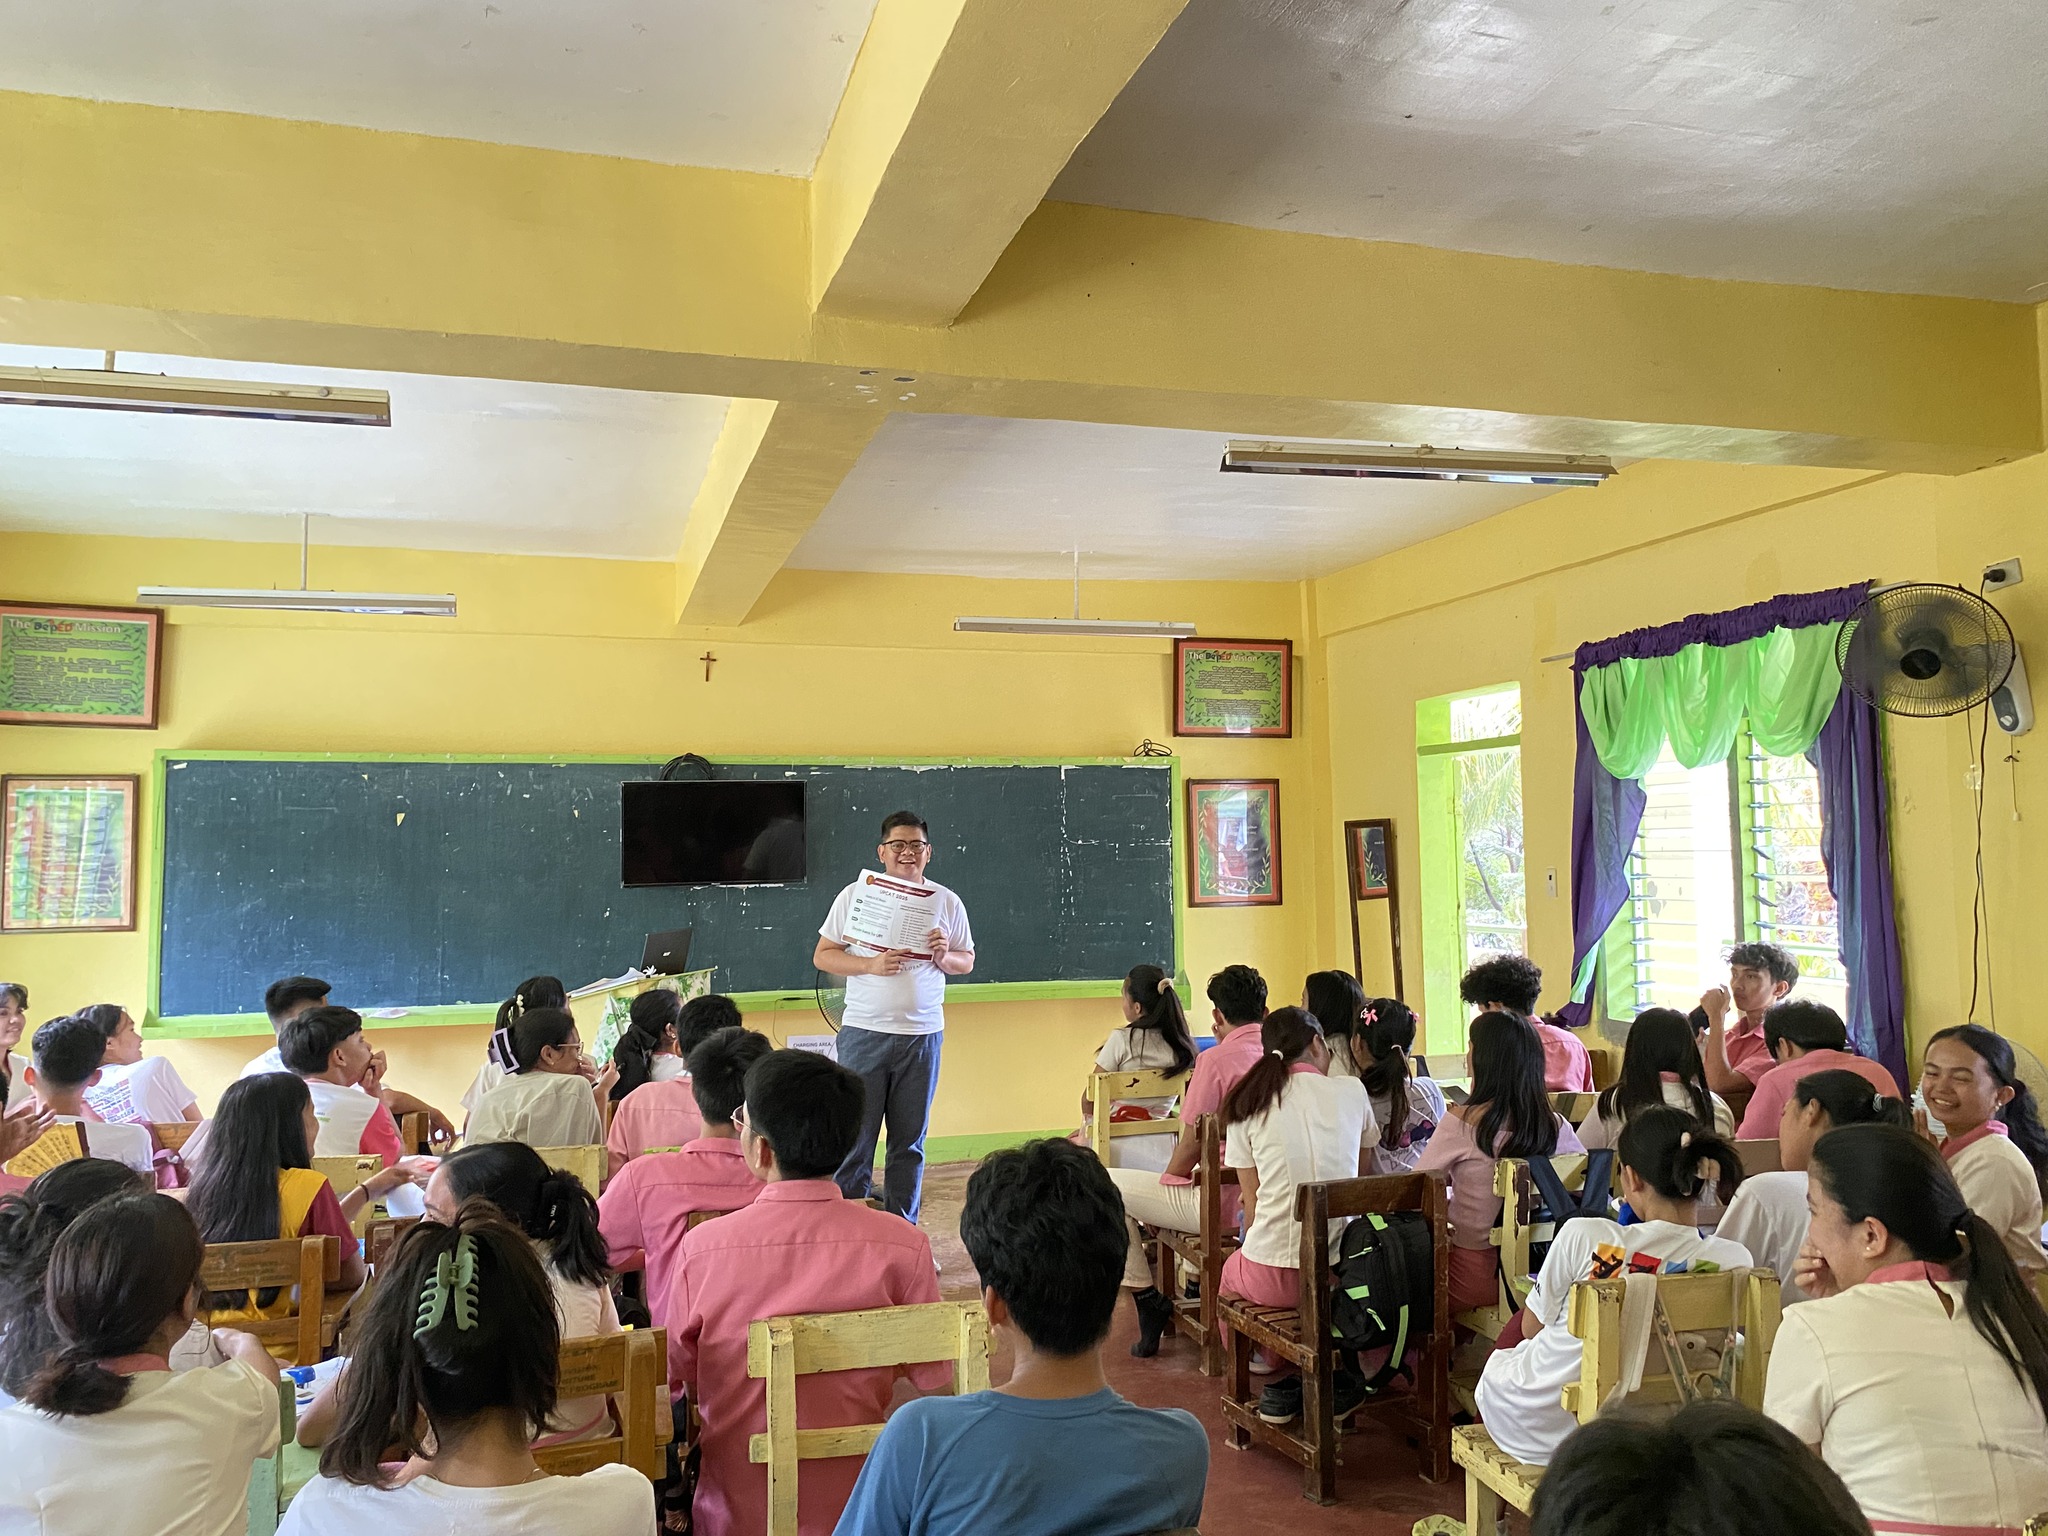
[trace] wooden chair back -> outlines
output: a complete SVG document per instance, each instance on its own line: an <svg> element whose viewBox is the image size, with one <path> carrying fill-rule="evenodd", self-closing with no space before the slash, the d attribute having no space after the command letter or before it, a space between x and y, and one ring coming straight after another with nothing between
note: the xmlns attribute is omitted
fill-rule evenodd
<svg viewBox="0 0 2048 1536"><path fill-rule="evenodd" d="M431 1122L424 1112L415 1111L399 1117L398 1126L401 1142L408 1155L423 1155L431 1153Z"/></svg>
<svg viewBox="0 0 2048 1536"><path fill-rule="evenodd" d="M361 1233L363 1260L374 1271L385 1262L398 1241L406 1231L418 1224L421 1219L417 1217L395 1218L386 1217L370 1220Z"/></svg>
<svg viewBox="0 0 2048 1536"><path fill-rule="evenodd" d="M604 1170L606 1166L605 1149L601 1144L579 1146L541 1147L534 1149L550 1167L573 1174L594 1199L599 1193Z"/></svg>
<svg viewBox="0 0 2048 1536"><path fill-rule="evenodd" d="M382 1160L377 1154L354 1154L343 1156L315 1156L310 1159L311 1168L326 1177L338 1198L345 1196L382 1169Z"/></svg>
<svg viewBox="0 0 2048 1536"><path fill-rule="evenodd" d="M287 1312L275 1318L237 1322L234 1327L253 1335L276 1355L290 1355L296 1364L313 1365L323 1359L325 1312L328 1283L339 1279L339 1244L331 1237L311 1236L269 1241L205 1245L199 1282L204 1290L235 1293L277 1287L287 1303Z"/></svg>
<svg viewBox="0 0 2048 1536"><path fill-rule="evenodd" d="M175 1154L180 1153L203 1122L179 1120L172 1122L151 1122L148 1127L154 1143L159 1150Z"/></svg>
<svg viewBox="0 0 2048 1536"><path fill-rule="evenodd" d="M1220 1117L1209 1113L1197 1121L1199 1227L1194 1234L1158 1229L1155 1257L1156 1286L1173 1303L1172 1325L1175 1333L1189 1337L1199 1347L1199 1366L1204 1375L1217 1376L1223 1369L1223 1348L1217 1325L1216 1309L1222 1263L1240 1244L1235 1224L1224 1219L1223 1187L1239 1183L1236 1170L1222 1166L1223 1132ZM1188 1265L1197 1278L1197 1296L1187 1299L1176 1271L1176 1259Z"/></svg>
<svg viewBox="0 0 2048 1536"><path fill-rule="evenodd" d="M1575 1128L1593 1113L1598 1101L1598 1093L1572 1092L1552 1092L1548 1096L1553 1111L1562 1116Z"/></svg>
<svg viewBox="0 0 2048 1536"><path fill-rule="evenodd" d="M1174 1073L1160 1070L1131 1072L1091 1072L1086 1092L1090 1102L1089 1144L1103 1164L1110 1164L1110 1145L1113 1140L1137 1135L1178 1134L1183 1126L1179 1117L1114 1123L1111 1118L1116 1101L1178 1097L1184 1090L1191 1072Z"/></svg>
<svg viewBox="0 0 2048 1536"><path fill-rule="evenodd" d="M732 1212L713 1210L695 1210L686 1215L685 1228L686 1232L694 1229L708 1221Z"/></svg>
<svg viewBox="0 0 2048 1536"><path fill-rule="evenodd" d="M1781 1155L1778 1141L1773 1138L1766 1140L1739 1140L1735 1144L1743 1175L1749 1177L1760 1173L1782 1171Z"/></svg>
<svg viewBox="0 0 2048 1536"><path fill-rule="evenodd" d="M662 1478L666 1446L673 1437L673 1420L667 1382L666 1330L655 1328L565 1340L560 1344L558 1393L563 1398L609 1395L614 1409L613 1433L602 1438L536 1448L532 1454L540 1471L556 1475L579 1475L600 1466L619 1463L634 1467L653 1481Z"/></svg>
<svg viewBox="0 0 2048 1536"><path fill-rule="evenodd" d="M1738 1278L1737 1271L1656 1276L1658 1298L1675 1334L1724 1332L1732 1323L1741 1331L1742 1345L1731 1383L1733 1397L1749 1408L1761 1411L1768 1363L1780 1319L1779 1279L1767 1270L1752 1270ZM1618 1278L1577 1282L1573 1289L1568 1316L1570 1330L1584 1345L1580 1381L1563 1388L1562 1404L1584 1423L1592 1422L1622 1379L1622 1314L1627 1282ZM1637 1405L1677 1405L1683 1399L1653 1332L1640 1387L1628 1400Z"/></svg>
<svg viewBox="0 0 2048 1536"><path fill-rule="evenodd" d="M1621 1048L1597 1043L1584 1031L1576 1031L1587 1045L1596 1093L1614 1085L1619 1081L1624 1054Z"/></svg>
<svg viewBox="0 0 2048 1536"><path fill-rule="evenodd" d="M1532 1249L1536 1243L1548 1241L1554 1234L1553 1224L1535 1220L1539 1199L1525 1159L1502 1158L1496 1163L1494 1192L1502 1200L1502 1212L1489 1237L1500 1256L1501 1279L1497 1301L1491 1306L1460 1313L1456 1321L1489 1339L1496 1338L1533 1290ZM1583 1190L1587 1164L1586 1154L1562 1154L1551 1159L1567 1191Z"/></svg>
<svg viewBox="0 0 2048 1536"><path fill-rule="evenodd" d="M882 1424L805 1429L797 1428L796 1380L801 1375L949 1360L955 1365L954 1395L984 1391L989 1385L990 1332L986 1315L977 1302L941 1302L854 1312L777 1317L751 1323L748 1340L748 1375L766 1382L766 1432L750 1437L750 1461L768 1467L768 1536L796 1536L800 1461L867 1454L882 1431Z"/></svg>

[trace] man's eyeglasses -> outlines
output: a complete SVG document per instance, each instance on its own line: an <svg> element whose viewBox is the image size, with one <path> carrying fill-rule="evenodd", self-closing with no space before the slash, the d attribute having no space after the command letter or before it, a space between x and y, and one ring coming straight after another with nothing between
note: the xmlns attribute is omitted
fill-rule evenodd
<svg viewBox="0 0 2048 1536"><path fill-rule="evenodd" d="M930 842L919 840L913 841L892 840L883 842L882 847L896 854L921 852L931 847Z"/></svg>

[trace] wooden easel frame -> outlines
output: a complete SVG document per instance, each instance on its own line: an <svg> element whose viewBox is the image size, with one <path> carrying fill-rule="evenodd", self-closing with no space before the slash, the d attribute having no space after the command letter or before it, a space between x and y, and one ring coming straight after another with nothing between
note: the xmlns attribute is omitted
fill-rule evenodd
<svg viewBox="0 0 2048 1536"><path fill-rule="evenodd" d="M1395 824L1392 818L1368 818L1344 822L1344 844L1347 869L1350 920L1354 954L1354 975L1363 981L1362 941L1358 910L1361 901L1384 900L1388 904L1394 998L1405 1002L1401 920L1399 899ZM1384 892L1366 893L1357 851L1361 844L1363 828L1382 828L1387 860L1387 883Z"/></svg>

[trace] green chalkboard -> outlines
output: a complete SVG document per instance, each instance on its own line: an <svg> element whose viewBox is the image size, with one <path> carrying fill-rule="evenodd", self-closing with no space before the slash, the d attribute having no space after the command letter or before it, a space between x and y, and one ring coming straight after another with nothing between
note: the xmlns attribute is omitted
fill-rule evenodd
<svg viewBox="0 0 2048 1536"><path fill-rule="evenodd" d="M157 1014L169 1018L253 1013L269 980L298 971L334 982L336 997L363 1008L495 1003L524 975L550 971L577 985L636 964L645 933L693 925L692 966L716 966L715 987L740 994L810 990L814 938L836 892L874 860L881 817L908 807L929 820L936 851L930 876L959 892L977 939L976 984L1115 981L1139 961L1176 965L1173 771L1158 761L1062 763L718 763L717 777L806 781L809 880L792 886L624 888L619 883L619 784L658 774L656 762L316 758L162 754Z"/></svg>

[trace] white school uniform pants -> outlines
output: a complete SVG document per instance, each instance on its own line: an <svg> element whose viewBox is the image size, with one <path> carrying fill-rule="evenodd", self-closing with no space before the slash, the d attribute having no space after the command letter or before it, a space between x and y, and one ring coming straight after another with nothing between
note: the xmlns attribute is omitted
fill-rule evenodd
<svg viewBox="0 0 2048 1536"><path fill-rule="evenodd" d="M1123 1199L1126 1217L1128 1244L1123 1286L1139 1290L1156 1283L1146 1258L1139 1224L1191 1233L1199 1232L1201 1216L1200 1189L1195 1185L1162 1185L1156 1172L1133 1168L1112 1168L1108 1170Z"/></svg>

